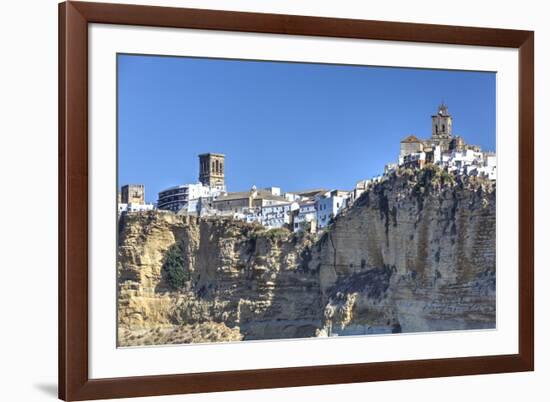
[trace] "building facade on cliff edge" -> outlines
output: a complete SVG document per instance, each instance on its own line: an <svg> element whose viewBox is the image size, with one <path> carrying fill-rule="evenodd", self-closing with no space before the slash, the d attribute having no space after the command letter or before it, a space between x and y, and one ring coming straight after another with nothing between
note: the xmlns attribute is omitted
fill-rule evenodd
<svg viewBox="0 0 550 402"><path fill-rule="evenodd" d="M209 203L208 208L201 207L200 216L225 216L251 223L258 223L269 229L286 227L296 232L304 230L312 232L326 228L342 210L350 205L352 192L341 190L333 190L329 191L322 189L282 193L280 188L274 187L258 189L254 186L248 191L226 193L215 198Z"/></svg>
<svg viewBox="0 0 550 402"><path fill-rule="evenodd" d="M308 231L314 233L317 231L317 206L315 200L306 200L298 202L298 209L293 211L291 215L291 222L292 228L294 232L304 231Z"/></svg>
<svg viewBox="0 0 550 402"><path fill-rule="evenodd" d="M479 146L466 143L463 137L453 134L453 120L447 106L443 102L438 108L437 113L432 116L432 133L431 138L423 140L413 135L409 135L400 142L399 161L397 165L401 166L420 169L429 164L437 165L449 171L458 174L477 175L489 178L491 180L496 180L496 155L491 152L483 152ZM391 163L384 168L386 174L396 169Z"/></svg>
<svg viewBox="0 0 550 402"><path fill-rule="evenodd" d="M349 198L348 204L352 204L368 189L369 185L377 183L401 167L420 169L427 165L432 164L440 167L451 173L483 177L496 181L497 173L496 153L484 151L477 145L467 144L463 137L453 134L453 120L447 106L443 103L439 105L436 115L431 115L432 123L432 136L428 139L420 139L414 135L409 135L400 142L398 163L390 163L384 166L384 174L368 179L358 181Z"/></svg>
<svg viewBox="0 0 550 402"><path fill-rule="evenodd" d="M203 211L202 215L232 216L233 218L243 220L249 223L255 222L259 223L268 228L278 228L290 224L290 212L298 208L293 196L282 195L279 187L271 187L264 189L258 189L254 185L249 191L229 193L220 196L211 201L211 209L208 211Z"/></svg>
<svg viewBox="0 0 550 402"><path fill-rule="evenodd" d="M225 178L225 155L218 153L207 153L199 155L199 179L198 183L193 183L173 186L159 192L157 204L157 208L161 210L168 210L176 213L180 212L192 214L199 214L202 207L207 208L210 202L217 197L226 193Z"/></svg>
<svg viewBox="0 0 550 402"><path fill-rule="evenodd" d="M317 219L317 228L322 229L328 226L332 221L344 208L348 206L348 201L352 193L344 190L334 190L324 194L316 199Z"/></svg>
<svg viewBox="0 0 550 402"><path fill-rule="evenodd" d="M118 215L119 215L125 212L131 212L148 211L154 209L154 205L150 203L145 203L145 186L142 184L127 184L122 186L117 198L117 203Z"/></svg>

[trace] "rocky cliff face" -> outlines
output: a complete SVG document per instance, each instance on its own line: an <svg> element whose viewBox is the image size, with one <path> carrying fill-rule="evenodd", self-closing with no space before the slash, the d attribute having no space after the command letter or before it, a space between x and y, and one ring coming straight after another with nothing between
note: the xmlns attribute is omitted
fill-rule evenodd
<svg viewBox="0 0 550 402"><path fill-rule="evenodd" d="M178 329L182 339L197 342L196 336L190 335L193 331L207 334L197 339L216 341L246 339L263 339L313 336L322 323L321 297L318 271L311 271L308 264L313 239L307 236L295 236L286 230L267 231L260 227L238 221L177 216L165 211L126 215L121 223L119 254L119 323L121 344L150 343L170 337L169 332ZM176 288L167 281L165 256L178 249L184 274L183 286Z"/></svg>
<svg viewBox="0 0 550 402"><path fill-rule="evenodd" d="M119 345L224 341L358 334L489 328L495 327L495 184L481 179L454 177L436 169L427 168L421 171L402 171L371 187L318 238L311 235L293 234L284 229L266 230L261 227L227 219L202 219L158 211L124 215L120 223L118 268L119 288ZM177 265L177 276L170 270Z"/></svg>

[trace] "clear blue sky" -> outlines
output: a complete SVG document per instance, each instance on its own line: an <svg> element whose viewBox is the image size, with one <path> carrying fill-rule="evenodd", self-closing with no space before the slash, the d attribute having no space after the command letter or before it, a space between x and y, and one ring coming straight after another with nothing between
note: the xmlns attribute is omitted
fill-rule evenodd
<svg viewBox="0 0 550 402"><path fill-rule="evenodd" d="M397 161L399 141L411 133L425 139L431 135L431 117L443 99L453 117L453 130L469 143L481 145L484 150L495 150L496 116L496 74L488 72L472 72L336 65L128 55L118 55L119 155L119 184L144 183L148 202L156 201L158 191L170 186L198 181L198 154L206 152L226 153L226 182L229 191L244 191L254 185L258 187L279 186L285 191L322 187L326 188L351 189L358 180L380 174L385 164Z"/></svg>

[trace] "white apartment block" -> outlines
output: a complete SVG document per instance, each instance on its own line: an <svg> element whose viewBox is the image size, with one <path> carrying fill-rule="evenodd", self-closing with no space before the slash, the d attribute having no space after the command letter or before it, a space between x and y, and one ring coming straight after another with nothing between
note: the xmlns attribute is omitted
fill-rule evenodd
<svg viewBox="0 0 550 402"><path fill-rule="evenodd" d="M350 193L345 191L333 190L317 198L316 202L317 222L317 227L322 229L328 225L331 221L341 210L347 206L348 199L350 198Z"/></svg>
<svg viewBox="0 0 550 402"><path fill-rule="evenodd" d="M180 212L197 213L198 199L205 197L216 197L224 192L224 188L212 187L199 183L187 184L174 186L159 192L157 208L163 210L169 210L175 212Z"/></svg>

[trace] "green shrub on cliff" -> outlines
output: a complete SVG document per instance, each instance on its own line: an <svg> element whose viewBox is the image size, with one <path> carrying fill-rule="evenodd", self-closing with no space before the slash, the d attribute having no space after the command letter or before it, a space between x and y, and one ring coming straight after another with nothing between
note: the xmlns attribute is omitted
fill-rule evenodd
<svg viewBox="0 0 550 402"><path fill-rule="evenodd" d="M286 238L291 234L289 230L285 228L273 228L265 232L264 236L269 239L272 240L277 240Z"/></svg>
<svg viewBox="0 0 550 402"><path fill-rule="evenodd" d="M183 252L178 244L176 244L169 249L168 249L165 255L164 263L162 268L165 273L166 280L171 287L175 289L179 289L184 286L185 282L189 280L189 273L185 269L184 265Z"/></svg>
<svg viewBox="0 0 550 402"><path fill-rule="evenodd" d="M447 184L455 184L455 181L453 176L451 175L446 171L442 170L440 174L440 178L441 182L442 185Z"/></svg>

